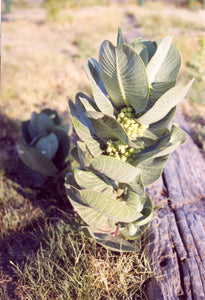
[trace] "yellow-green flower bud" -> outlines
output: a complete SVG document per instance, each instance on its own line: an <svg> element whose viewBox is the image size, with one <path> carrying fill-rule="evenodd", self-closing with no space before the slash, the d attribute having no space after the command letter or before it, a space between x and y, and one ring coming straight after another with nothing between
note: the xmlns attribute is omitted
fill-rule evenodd
<svg viewBox="0 0 205 300"><path fill-rule="evenodd" d="M127 157L125 156L121 156L121 158L120 159L125 162L127 159Z"/></svg>

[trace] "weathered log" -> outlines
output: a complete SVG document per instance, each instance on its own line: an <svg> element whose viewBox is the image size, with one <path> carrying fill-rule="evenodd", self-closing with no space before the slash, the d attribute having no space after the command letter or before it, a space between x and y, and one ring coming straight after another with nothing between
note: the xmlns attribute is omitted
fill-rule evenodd
<svg viewBox="0 0 205 300"><path fill-rule="evenodd" d="M148 190L154 202L155 206L160 206L158 212L152 222L149 230L150 234L149 238L150 242L150 254L153 264L154 271L157 276L157 280L152 280L148 285L148 296L150 300L167 299L167 300L178 299L193 299L200 300L205 299L205 162L199 150L189 135L189 128L182 115L178 113L175 119L188 134L188 138L186 143L178 148L170 157L161 179Z"/></svg>

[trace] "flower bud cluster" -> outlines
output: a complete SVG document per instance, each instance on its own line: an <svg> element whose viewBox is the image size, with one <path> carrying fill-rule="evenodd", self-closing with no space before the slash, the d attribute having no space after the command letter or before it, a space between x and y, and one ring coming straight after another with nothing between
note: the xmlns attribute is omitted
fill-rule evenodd
<svg viewBox="0 0 205 300"><path fill-rule="evenodd" d="M107 143L107 147L106 152L108 155L113 157L119 160L129 162L127 163L131 163L136 159L137 155L138 154L140 153L142 149L137 149L127 146L129 145L123 144L119 141L112 142L114 141L108 141Z"/></svg>
<svg viewBox="0 0 205 300"><path fill-rule="evenodd" d="M127 134L130 138L135 139L138 137L142 137L143 135L143 134L148 127L147 125L143 125L139 123L135 120L135 112L133 108L131 107L124 107L119 114L117 118L117 120L125 130Z"/></svg>

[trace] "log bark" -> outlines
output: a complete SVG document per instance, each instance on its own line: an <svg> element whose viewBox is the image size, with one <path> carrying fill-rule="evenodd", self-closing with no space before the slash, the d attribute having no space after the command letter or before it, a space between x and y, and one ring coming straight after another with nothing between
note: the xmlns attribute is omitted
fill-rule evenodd
<svg viewBox="0 0 205 300"><path fill-rule="evenodd" d="M159 181L147 190L154 202L155 207L158 205L159 209L151 224L149 231L149 236L150 246L149 251L157 279L149 281L147 291L149 300L164 299L170 300L179 299L192 299L200 300L205 299L205 162L199 150L190 137L188 125L181 114L178 112L175 119L188 134L187 142L172 153L164 170L162 177Z"/></svg>

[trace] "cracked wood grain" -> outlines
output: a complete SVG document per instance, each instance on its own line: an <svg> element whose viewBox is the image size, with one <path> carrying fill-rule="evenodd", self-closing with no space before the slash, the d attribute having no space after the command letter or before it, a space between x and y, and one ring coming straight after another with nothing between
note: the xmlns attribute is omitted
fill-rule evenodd
<svg viewBox="0 0 205 300"><path fill-rule="evenodd" d="M159 278L154 282L160 291L159 295L153 294L153 290L156 290L152 282L148 288L149 300L160 299L189 299L200 300L205 299L205 199L205 162L199 150L194 143L188 134L188 139L185 145L179 147L170 157L167 165L164 170L163 177L158 183L149 189L150 196L154 198L155 204L161 207L156 217L153 221L150 229L152 233L150 252L154 265L154 269ZM177 113L175 119L184 130L188 132L188 126L180 113ZM163 190L166 190L166 196L161 196Z"/></svg>

